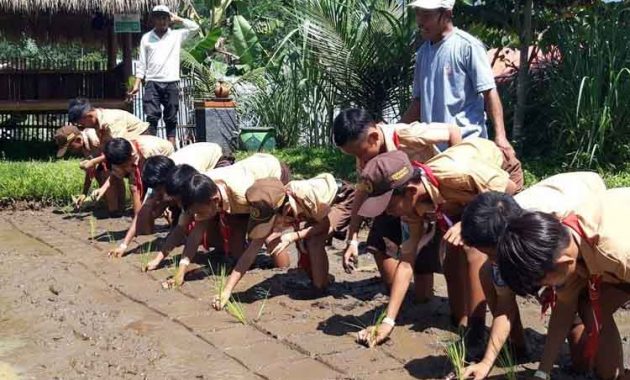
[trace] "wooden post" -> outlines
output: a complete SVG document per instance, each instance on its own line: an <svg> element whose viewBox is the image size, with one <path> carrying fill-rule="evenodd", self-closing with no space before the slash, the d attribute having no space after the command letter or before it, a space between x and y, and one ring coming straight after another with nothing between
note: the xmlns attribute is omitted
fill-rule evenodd
<svg viewBox="0 0 630 380"><path fill-rule="evenodd" d="M117 50L117 40L116 35L114 32L113 22L108 28L107 52L107 69L112 70L116 66Z"/></svg>

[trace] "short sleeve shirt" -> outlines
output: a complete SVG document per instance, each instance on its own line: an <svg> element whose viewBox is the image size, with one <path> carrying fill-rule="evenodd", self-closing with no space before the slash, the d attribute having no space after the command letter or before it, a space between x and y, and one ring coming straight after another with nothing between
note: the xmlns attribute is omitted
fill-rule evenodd
<svg viewBox="0 0 630 380"><path fill-rule="evenodd" d="M298 180L289 182L286 187L292 194L296 200L299 208L298 212L303 215L306 220L314 222L321 222L328 214L337 194L338 186L334 177L328 173L324 173L310 179L304 180Z"/></svg>
<svg viewBox="0 0 630 380"><path fill-rule="evenodd" d="M280 161L272 155L266 154L255 154L230 166L213 169L205 174L215 182L221 182L225 187L223 209L230 214L249 214L250 209L245 195L247 191L257 179L271 178L269 177L280 179L282 171Z"/></svg>
<svg viewBox="0 0 630 380"><path fill-rule="evenodd" d="M509 181L509 174L501 168L503 161L503 154L492 141L481 138L471 138L448 149L427 162L426 164L432 171L439 183L438 191L433 187L428 190L434 204L438 204L447 215L454 216L459 216L466 204L470 202L476 195L488 191L495 191L504 192L507 188Z"/></svg>
<svg viewBox="0 0 630 380"><path fill-rule="evenodd" d="M462 128L462 135L464 139L472 136L487 137L485 110L482 92L492 89L496 87L489 59L484 46L478 39L459 29L455 28L453 32L443 40L437 43L425 42L418 50L416 56L416 64L414 73L413 96L419 99L421 106L421 122L429 123L438 122L454 124Z"/></svg>
<svg viewBox="0 0 630 380"><path fill-rule="evenodd" d="M442 133L438 133L438 129L442 130L448 128L448 124L442 123L425 123L415 122L410 124L398 123L400 124L378 124L377 126L383 134L385 149L386 152L400 150L407 154L410 160L415 160L424 163L441 152L436 145L446 143L449 141L441 139ZM360 162L358 157L356 161L357 172L360 173L365 164ZM398 139L398 145L394 141Z"/></svg>
<svg viewBox="0 0 630 380"><path fill-rule="evenodd" d="M124 138L132 141L146 131L149 125L148 123L144 122L132 114L124 110L116 109L96 109L96 111L98 122L98 128L97 132L103 143L112 138Z"/></svg>
<svg viewBox="0 0 630 380"><path fill-rule="evenodd" d="M186 164L191 166L201 173L204 173L214 168L223 155L222 149L220 145L213 143L205 142L201 142L188 145L183 147L171 155L170 157L176 165Z"/></svg>
<svg viewBox="0 0 630 380"><path fill-rule="evenodd" d="M171 142L167 140L153 136L147 135L143 135L133 139L132 143L140 150L140 154L142 158L146 159L153 156L157 156L161 155L166 156L170 156L174 152L174 148Z"/></svg>

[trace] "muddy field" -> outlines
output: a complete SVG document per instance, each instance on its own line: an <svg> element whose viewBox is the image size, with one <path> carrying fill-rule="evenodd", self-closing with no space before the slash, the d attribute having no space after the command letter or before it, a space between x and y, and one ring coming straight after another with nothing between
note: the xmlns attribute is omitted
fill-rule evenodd
<svg viewBox="0 0 630 380"><path fill-rule="evenodd" d="M369 325L387 301L371 258L367 255L361 255L360 272L347 276L340 267L339 249L330 248L331 269L336 279L327 298L312 299L305 275L297 271L265 269L269 263L262 255L257 266L237 288L237 295L243 304L249 323L243 326L226 312L216 312L210 309L213 279L206 267L209 259L216 269L224 259L219 255L198 254L197 269L188 275L186 285L176 290L163 290L160 283L171 276L174 269L168 266L148 274L140 272L143 253L160 243L151 237L138 240L138 249L122 259L109 259L104 252L123 236L130 219L94 219L88 214L72 215L47 211L2 212L0 218L0 379L175 379L288 379L424 379L441 378L451 370L442 349L445 343L456 336L449 328L445 287L442 276L436 276L436 298L427 304L414 305L410 296L391 339L381 347L370 349L359 346L353 340L359 325ZM539 357L546 321L540 318L538 305L524 300L521 304L533 358ZM618 316L627 360L630 350L630 312L619 312ZM580 378L558 369L553 378ZM535 361L519 365L522 372L536 367ZM500 369L495 369L495 378L502 378Z"/></svg>

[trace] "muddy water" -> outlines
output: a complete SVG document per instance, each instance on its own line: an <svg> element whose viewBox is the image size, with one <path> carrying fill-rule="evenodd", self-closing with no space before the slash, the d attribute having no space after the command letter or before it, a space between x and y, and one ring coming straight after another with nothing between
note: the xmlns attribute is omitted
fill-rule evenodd
<svg viewBox="0 0 630 380"><path fill-rule="evenodd" d="M33 213L0 214L0 320L0 379L75 379L159 379L182 378L216 379L295 378L296 373L303 379L439 378L451 370L443 354L444 342L456 336L450 329L444 279L436 275L436 298L427 304L415 305L408 298L390 342L372 351L356 345L352 339L358 326L369 324L387 301L369 256L361 256L362 272L346 275L340 265L339 248L330 250L331 271L337 279L328 296L314 299L308 294L304 275L293 270L253 270L236 289L250 322L249 326L238 325L229 314L213 312L208 305L212 295L212 280L197 270L181 289L164 291L159 284L173 273L169 266L148 274L139 272L140 255L132 254L120 260L107 259L103 253L123 234L130 219L93 221L92 229L86 217L69 218L45 211ZM522 300L521 309L530 344L539 356L546 322L540 319L539 306ZM626 338L625 353L629 357L630 313L624 312L617 315L621 333ZM579 379L573 374L558 372L554 378ZM195 266L203 266L210 257L202 255ZM525 363L520 369L536 368L536 363ZM140 238L137 244L152 242L154 238ZM24 234L40 237L45 244ZM268 300L260 296L269 291ZM96 239L88 238L94 232Z"/></svg>

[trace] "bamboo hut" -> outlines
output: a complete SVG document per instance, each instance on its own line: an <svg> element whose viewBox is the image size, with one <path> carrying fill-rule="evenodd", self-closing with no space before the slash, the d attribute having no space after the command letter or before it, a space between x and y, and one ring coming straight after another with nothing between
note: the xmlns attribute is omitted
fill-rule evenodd
<svg viewBox="0 0 630 380"><path fill-rule="evenodd" d="M0 61L0 140L49 141L53 130L64 122L69 99L79 96L88 97L96 105L112 108L129 108L124 101L127 79L132 73L132 50L138 45L141 33L114 33L114 16L118 14L139 14L143 32L148 30L148 15L152 7L158 4L165 4L176 10L180 0L0 0L0 36L14 40L29 37L39 42L57 43L67 41L78 42L85 46L102 49L108 57L106 62L93 62L51 61L43 57L36 59L9 59ZM122 62L117 62L118 53L122 51Z"/></svg>

